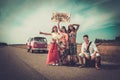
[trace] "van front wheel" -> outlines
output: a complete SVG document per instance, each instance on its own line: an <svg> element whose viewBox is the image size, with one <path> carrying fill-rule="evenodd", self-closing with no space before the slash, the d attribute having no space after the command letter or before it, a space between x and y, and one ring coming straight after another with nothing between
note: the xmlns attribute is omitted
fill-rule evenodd
<svg viewBox="0 0 120 80"><path fill-rule="evenodd" d="M31 50L32 53L34 53L34 50Z"/></svg>

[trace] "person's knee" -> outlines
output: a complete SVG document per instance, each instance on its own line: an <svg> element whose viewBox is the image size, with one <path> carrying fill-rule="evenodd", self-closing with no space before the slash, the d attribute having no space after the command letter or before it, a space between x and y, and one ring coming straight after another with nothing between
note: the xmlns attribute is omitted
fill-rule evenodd
<svg viewBox="0 0 120 80"><path fill-rule="evenodd" d="M84 58L84 54L82 53L80 53L79 56L80 58Z"/></svg>
<svg viewBox="0 0 120 80"><path fill-rule="evenodd" d="M96 53L96 57L100 57L101 55L98 53Z"/></svg>

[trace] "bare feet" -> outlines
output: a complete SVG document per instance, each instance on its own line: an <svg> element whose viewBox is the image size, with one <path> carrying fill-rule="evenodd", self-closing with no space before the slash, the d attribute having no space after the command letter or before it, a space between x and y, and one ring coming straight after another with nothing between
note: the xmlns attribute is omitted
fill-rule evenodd
<svg viewBox="0 0 120 80"><path fill-rule="evenodd" d="M80 68L82 68L86 67L82 64L82 65L78 67Z"/></svg>
<svg viewBox="0 0 120 80"><path fill-rule="evenodd" d="M96 66L94 67L98 70L102 69L100 67Z"/></svg>

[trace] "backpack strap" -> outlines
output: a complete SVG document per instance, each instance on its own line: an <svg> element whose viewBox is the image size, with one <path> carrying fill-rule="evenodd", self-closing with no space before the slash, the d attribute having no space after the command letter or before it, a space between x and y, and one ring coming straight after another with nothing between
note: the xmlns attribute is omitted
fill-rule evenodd
<svg viewBox="0 0 120 80"><path fill-rule="evenodd" d="M89 53L90 56L90 53L89 48L92 42L93 41L91 41L88 46L86 51Z"/></svg>

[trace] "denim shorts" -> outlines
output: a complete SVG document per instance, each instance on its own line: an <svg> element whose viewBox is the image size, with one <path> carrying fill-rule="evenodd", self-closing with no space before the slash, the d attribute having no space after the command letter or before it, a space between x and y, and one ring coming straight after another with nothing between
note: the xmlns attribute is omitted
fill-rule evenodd
<svg viewBox="0 0 120 80"><path fill-rule="evenodd" d="M72 55L76 55L77 53L77 48L76 43L69 43L69 54Z"/></svg>

